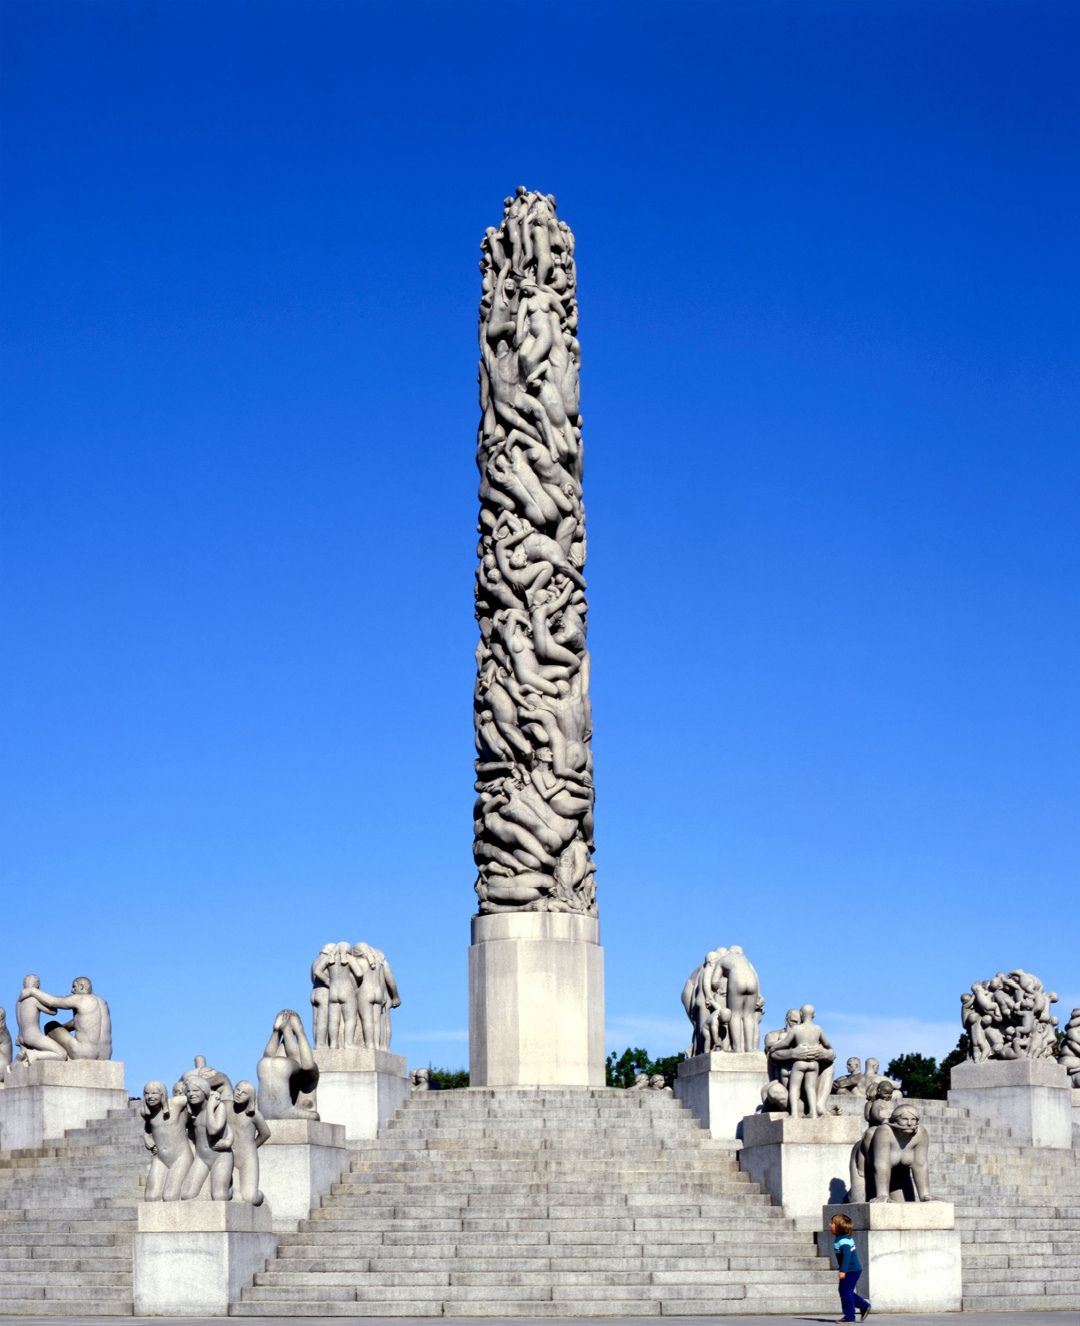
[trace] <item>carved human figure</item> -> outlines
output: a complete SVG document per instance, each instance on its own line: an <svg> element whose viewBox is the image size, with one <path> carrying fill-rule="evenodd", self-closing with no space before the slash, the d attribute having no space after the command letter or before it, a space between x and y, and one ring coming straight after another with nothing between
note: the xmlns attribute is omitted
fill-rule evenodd
<svg viewBox="0 0 1080 1326"><path fill-rule="evenodd" d="M758 1031L757 1004L760 994L760 985L757 972L738 944L717 950L717 958L713 968L715 989L718 974L722 974L725 980L725 1002L730 1015L728 1022L731 1050L740 1054L758 1050Z"/></svg>
<svg viewBox="0 0 1080 1326"><path fill-rule="evenodd" d="M388 1050L391 1042L390 1010L400 1006L400 998L392 970L383 952L365 943L358 943L351 949L360 973L358 996L358 1009L363 1045L373 1049Z"/></svg>
<svg viewBox="0 0 1080 1326"><path fill-rule="evenodd" d="M0 1078L11 1062L13 1049L11 1034L6 1022L6 1010L0 1006Z"/></svg>
<svg viewBox="0 0 1080 1326"><path fill-rule="evenodd" d="M40 1027L41 1014L55 1012L55 1007L40 990L40 980L36 974L31 973L26 975L16 1003L17 1043L22 1048L17 1060L24 1063L40 1059L68 1059L67 1049L58 1041L45 1034Z"/></svg>
<svg viewBox="0 0 1080 1326"><path fill-rule="evenodd" d="M418 1068L411 1071L411 1090L415 1093L428 1091L434 1089L431 1080L429 1068Z"/></svg>
<svg viewBox="0 0 1080 1326"><path fill-rule="evenodd" d="M257 1067L258 1103L262 1116L269 1119L305 1118L318 1121L319 1117L316 1106L316 1089L319 1077L319 1069L299 1014L293 1010L282 1010L275 1019L272 1031Z"/></svg>
<svg viewBox="0 0 1080 1326"><path fill-rule="evenodd" d="M766 1048L770 1060L788 1066L788 1111L794 1117L799 1117L805 1103L807 1117L820 1117L832 1084L832 1065L835 1060L835 1052L821 1028L814 1021L815 1009L807 1003L799 1010L788 1011L789 1025L786 1031ZM799 1021L790 1021L795 1012Z"/></svg>
<svg viewBox="0 0 1080 1326"><path fill-rule="evenodd" d="M311 969L311 978L313 987L311 996L312 1010L313 1041L316 1047L328 1048L330 1044L329 1035L329 968L335 961L337 945L332 942L323 946L313 963Z"/></svg>
<svg viewBox="0 0 1080 1326"><path fill-rule="evenodd" d="M1065 1026L1059 1053L1059 1063L1066 1071L1074 1088L1080 1088L1080 1008L1074 1008L1068 1021Z"/></svg>
<svg viewBox="0 0 1080 1326"><path fill-rule="evenodd" d="M893 1108L890 1120L874 1129L867 1156L867 1194L870 1202L903 1201L930 1201L935 1199L929 1192L928 1169L929 1140L926 1130L921 1124L917 1108L909 1102L903 1101Z"/></svg>
<svg viewBox="0 0 1080 1326"><path fill-rule="evenodd" d="M871 1143L876 1129L890 1120L897 1102L893 1083L884 1081L871 1089L863 1112L868 1126L861 1138L853 1146L849 1164L849 1178L850 1188L847 1200L851 1202L864 1202L866 1198L866 1165Z"/></svg>
<svg viewBox="0 0 1080 1326"><path fill-rule="evenodd" d="M64 997L38 992L38 1002L51 1012L63 1010L73 1012L73 1019L68 1023L48 1022L44 1029L47 1036L63 1048L68 1058L75 1060L109 1060L112 1050L110 1013L106 1000L94 994L89 977L79 976L72 982L71 995Z"/></svg>
<svg viewBox="0 0 1080 1326"><path fill-rule="evenodd" d="M236 1082L227 1110L228 1122L232 1137L232 1150L234 1161L233 1185L235 1196L240 1200L257 1206L262 1204L264 1197L259 1187L259 1166L258 1149L270 1138L270 1130L256 1104L255 1086L248 1079Z"/></svg>
<svg viewBox="0 0 1080 1326"><path fill-rule="evenodd" d="M188 1132L194 1154L191 1165L181 1187L182 1200L207 1199L225 1201L230 1199L234 1162L232 1149L233 1137L229 1122L230 1095L223 1086L212 1087L198 1068L183 1074L181 1085L188 1112Z"/></svg>
<svg viewBox="0 0 1080 1326"><path fill-rule="evenodd" d="M990 980L973 983L970 994L961 995L961 1016L964 1029L970 1040L970 1057L973 1061L1052 1058L1055 1052L1057 1020L1052 1013L1052 1005L1059 999L1055 992L1045 990L1039 978L1021 968L1006 972L999 971Z"/></svg>
<svg viewBox="0 0 1080 1326"><path fill-rule="evenodd" d="M691 973L683 987L681 998L684 1009L692 1025L692 1040L687 1052L688 1057L709 1053L714 1047L713 1027L711 1015L715 1006L712 985L712 969L715 958L714 952L710 951L699 966Z"/></svg>
<svg viewBox="0 0 1080 1326"><path fill-rule="evenodd" d="M181 1198L183 1185L194 1158L194 1150L189 1136L187 1102L183 1095L170 1096L163 1082L154 1080L146 1083L143 1090L143 1103L140 1113L144 1123L144 1143L151 1156L143 1198L148 1201L175 1201Z"/></svg>
<svg viewBox="0 0 1080 1326"><path fill-rule="evenodd" d="M832 1094L855 1094L860 1093L863 1083L863 1075L861 1071L861 1060L857 1057L850 1057L846 1063L847 1073L833 1080Z"/></svg>
<svg viewBox="0 0 1080 1326"><path fill-rule="evenodd" d="M880 1083L889 1083L890 1087L896 1086L885 1075L880 1072L880 1062L874 1058L867 1058L865 1065L863 1088L868 1096L870 1091L876 1089Z"/></svg>

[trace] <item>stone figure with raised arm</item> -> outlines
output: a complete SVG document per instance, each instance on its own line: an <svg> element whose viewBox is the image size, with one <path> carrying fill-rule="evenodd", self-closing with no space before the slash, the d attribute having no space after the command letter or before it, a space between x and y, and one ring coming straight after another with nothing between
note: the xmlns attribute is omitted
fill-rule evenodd
<svg viewBox="0 0 1080 1326"><path fill-rule="evenodd" d="M225 1201L230 1199L234 1164L232 1148L233 1137L228 1118L232 1094L223 1086L212 1086L204 1072L197 1068L185 1073L180 1081L187 1106L188 1132L194 1154L191 1165L181 1187L181 1199L186 1200L206 1199L208 1186L210 1200Z"/></svg>
<svg viewBox="0 0 1080 1326"><path fill-rule="evenodd" d="M263 1204L264 1196L259 1187L259 1164L258 1149L270 1138L270 1130L257 1106L255 1087L249 1080L241 1080L236 1083L228 1109L229 1126L232 1136L232 1150L234 1161L233 1187L235 1197L256 1206Z"/></svg>
<svg viewBox="0 0 1080 1326"><path fill-rule="evenodd" d="M360 1022L362 1033L362 1044L372 1049L389 1050L391 1038L390 1010L400 1006L400 998L393 974L384 952L361 941L353 947L352 953L358 964L361 975L358 993Z"/></svg>
<svg viewBox="0 0 1080 1326"><path fill-rule="evenodd" d="M16 1057L16 1064L32 1062L37 1059L50 1059L65 1060L69 1057L66 1048L58 1041L47 1035L40 1027L41 1014L55 1012L55 1005L40 991L40 980L36 974L31 973L26 975L16 1003L17 1042L21 1051Z"/></svg>
<svg viewBox="0 0 1080 1326"><path fill-rule="evenodd" d="M770 1060L789 1066L788 1089L788 1111L794 1117L799 1117L804 1101L808 1117L815 1118L821 1115L832 1084L832 1066L835 1060L835 1052L821 1028L814 1021L814 1007L808 1004L798 1010L799 1019L766 1049Z"/></svg>
<svg viewBox="0 0 1080 1326"><path fill-rule="evenodd" d="M1021 969L1013 969L1007 973L999 971L990 980L972 983L970 995L961 995L961 1016L964 1029L970 1040L969 1058L973 1061L1053 1058L1055 1051L1057 1020L1052 1014L1052 1005L1058 1000L1055 992L1045 990L1038 977Z"/></svg>
<svg viewBox="0 0 1080 1326"><path fill-rule="evenodd" d="M163 1082L154 1080L146 1083L143 1090L143 1103L140 1113L144 1123L144 1143L151 1156L143 1198L148 1201L180 1201L184 1182L194 1158L194 1152L189 1135L186 1097L180 1095L170 1096Z"/></svg>
<svg viewBox="0 0 1080 1326"><path fill-rule="evenodd" d="M4 1070L10 1065L12 1059L13 1047L11 1035L6 1020L6 1010L0 1006L0 1078L2 1078Z"/></svg>
<svg viewBox="0 0 1080 1326"><path fill-rule="evenodd" d="M50 1022L45 1025L45 1034L62 1048L70 1060L109 1060L112 1054L111 1021L108 1005L104 999L94 993L89 977L79 976L72 982L71 995L64 997L38 992L37 999L49 1012L70 1011L75 1015L69 1023Z"/></svg>
<svg viewBox="0 0 1080 1326"><path fill-rule="evenodd" d="M315 1093L319 1077L319 1069L299 1014L293 1010L282 1010L275 1019L272 1031L257 1067L259 1109L265 1119L305 1118L318 1121Z"/></svg>

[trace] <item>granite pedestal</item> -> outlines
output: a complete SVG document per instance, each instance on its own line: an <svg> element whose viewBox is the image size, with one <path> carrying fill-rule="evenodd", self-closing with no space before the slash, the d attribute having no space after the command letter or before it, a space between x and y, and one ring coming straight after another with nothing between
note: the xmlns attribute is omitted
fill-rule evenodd
<svg viewBox="0 0 1080 1326"><path fill-rule="evenodd" d="M1014 1059L963 1063L952 1069L948 1102L1007 1129L1022 1143L1038 1147L1067 1148L1072 1147L1072 1095L1068 1076L1061 1066L1049 1059Z"/></svg>
<svg viewBox="0 0 1080 1326"><path fill-rule="evenodd" d="M272 1211L274 1231L294 1231L320 1199L341 1177L348 1165L345 1126L303 1119L267 1120L271 1135L259 1150L260 1170L260 1187Z"/></svg>
<svg viewBox="0 0 1080 1326"><path fill-rule="evenodd" d="M91 1121L104 1118L110 1110L125 1107L127 1103L123 1062L110 1060L54 1060L40 1059L28 1064L12 1064L5 1072L3 1089L0 1093L0 1145L3 1149L30 1148L61 1138L66 1131L83 1127Z"/></svg>
<svg viewBox="0 0 1080 1326"><path fill-rule="evenodd" d="M774 1203L783 1207L784 1213L802 1229L819 1229L822 1205L842 1200L847 1193L852 1146L864 1133L865 1123L860 1117L827 1115L815 1119L797 1118L778 1113L761 1113L743 1119L743 1145L738 1155L740 1168L769 1193Z"/></svg>
<svg viewBox="0 0 1080 1326"><path fill-rule="evenodd" d="M890 1202L826 1205L821 1216L826 1231L817 1234L821 1251L831 1253L833 1235L827 1231L832 1215L845 1214L853 1221L853 1237L863 1269L856 1291L871 1302L875 1311L938 1313L962 1310L961 1234L954 1226L954 1205L948 1202Z"/></svg>
<svg viewBox="0 0 1080 1326"><path fill-rule="evenodd" d="M1080 1129L1080 1088L1071 1088L1071 1110L1073 1129Z"/></svg>
<svg viewBox="0 0 1080 1326"><path fill-rule="evenodd" d="M605 1086L603 958L597 918L577 913L520 912L474 916L469 961L470 1028L470 1084L474 1086Z"/></svg>
<svg viewBox="0 0 1080 1326"><path fill-rule="evenodd" d="M272 1216L268 1203L255 1207L239 1201L139 1202L133 1256L134 1315L139 1316L225 1316L243 1288L275 1253L278 1241L272 1230Z"/></svg>
<svg viewBox="0 0 1080 1326"><path fill-rule="evenodd" d="M768 1081L767 1061L764 1052L741 1053L714 1051L692 1057L679 1064L674 1085L674 1095L684 1103L715 1139L732 1140L742 1136L742 1121L760 1105L762 1089Z"/></svg>
<svg viewBox="0 0 1080 1326"><path fill-rule="evenodd" d="M322 1122L343 1125L347 1141L375 1138L408 1097L411 1089L406 1059L386 1051L355 1047L346 1049L317 1050L315 1056L320 1072L318 1087L318 1107Z"/></svg>

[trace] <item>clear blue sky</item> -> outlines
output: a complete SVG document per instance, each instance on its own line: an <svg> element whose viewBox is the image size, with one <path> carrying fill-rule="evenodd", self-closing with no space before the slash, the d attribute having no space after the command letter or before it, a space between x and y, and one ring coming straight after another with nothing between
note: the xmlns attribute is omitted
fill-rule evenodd
<svg viewBox="0 0 1080 1326"><path fill-rule="evenodd" d="M10 1008L26 969L57 990L85 969L111 1003L132 1090L204 1053L235 1076L251 1071L279 1007L308 1008L308 965L324 941L365 939L387 950L404 991L394 1044L415 1063L464 1064L471 865L475 373L478 240L516 184L552 191L578 237L597 786L597 858L611 1044L671 1053L688 1039L678 992L707 947L741 941L761 972L771 1026L789 1004L813 1001L842 1054L951 1047L961 988L1003 966L1023 965L1080 1005L1078 942L1080 350L1078 11L1065 3L680 4L36 3L4 4L2 624L2 1002Z"/></svg>

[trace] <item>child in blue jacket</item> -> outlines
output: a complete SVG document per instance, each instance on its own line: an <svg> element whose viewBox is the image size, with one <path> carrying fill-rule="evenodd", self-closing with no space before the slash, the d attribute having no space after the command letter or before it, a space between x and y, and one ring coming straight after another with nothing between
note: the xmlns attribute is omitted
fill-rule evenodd
<svg viewBox="0 0 1080 1326"><path fill-rule="evenodd" d="M842 1321L846 1323L854 1322L857 1308L860 1322L871 1311L871 1303L856 1293L856 1285L863 1270L852 1234L853 1226L851 1219L842 1213L832 1216L830 1230L834 1236L834 1251L837 1259L838 1273L838 1286L842 1312Z"/></svg>

